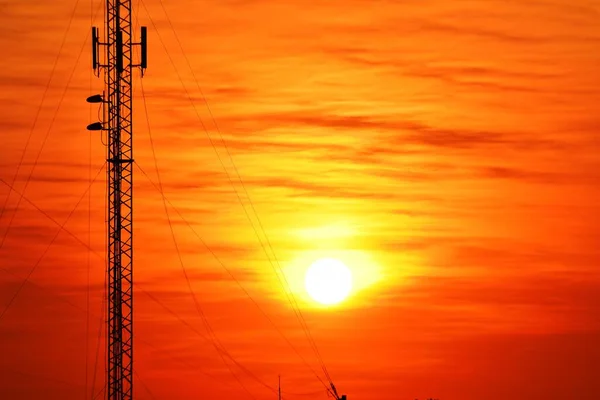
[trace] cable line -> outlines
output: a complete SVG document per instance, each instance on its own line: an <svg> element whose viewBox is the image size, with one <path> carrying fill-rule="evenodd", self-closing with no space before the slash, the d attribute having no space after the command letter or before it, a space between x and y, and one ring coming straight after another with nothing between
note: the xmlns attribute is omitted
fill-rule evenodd
<svg viewBox="0 0 600 400"><path fill-rule="evenodd" d="M203 129L208 138L210 143L213 148L244 211L253 228L261 246L278 279L291 306L307 338L321 365L322 370L329 381L331 389L325 385L328 391L330 392L337 398L332 380L305 320L302 314L285 275L254 205L252 201L236 166L232 156L204 95L181 43L162 1L160 0L161 5L186 61L207 108L236 173L239 181L250 204L252 210L258 222L260 229L265 237L266 242L275 260L276 266L271 259L265 245L262 241L254 224L221 158L213 141L196 108L192 98L183 81L153 19L143 0L140 2L145 9L151 22L152 23L172 65L189 99ZM283 277L283 281L279 276L279 272ZM290 293L286 292L286 285Z"/></svg>
<svg viewBox="0 0 600 400"><path fill-rule="evenodd" d="M188 274L183 261L170 216L165 198L162 195L162 199L165 213L167 218L172 239L176 250L180 265L182 270L190 293L193 299L196 310L203 322L211 340L223 362L227 367L236 380L251 398L256 399L249 391L236 374L235 374L226 361L222 353L218 351L218 346L223 347L209 323L200 305L192 287ZM147 110L146 98L142 80L140 78L144 109L146 117L147 127L150 139L151 147L160 189L162 194L162 183L158 166L154 144L151 132L149 116Z"/></svg>
<svg viewBox="0 0 600 400"><path fill-rule="evenodd" d="M62 93L57 107L52 118L50 125L43 139L42 144L37 154L32 168L26 180L24 188L22 190L24 195L34 172L38 164L40 157L56 119L75 72L85 46L89 37L89 31L81 47L74 66L70 74L67 82ZM9 187L13 187L23 162L26 150L29 145L30 140L45 98L60 55L59 50L52 72L50 80L49 80L37 113L24 150L16 172ZM10 219L5 232L0 243L0 249L2 248L8 235L21 204L22 196L19 196L14 212ZM78 4L80 0L78 0L71 15L69 24L61 45L61 52L64 45L65 40L73 19ZM5 200L5 205L1 213L3 213L10 195L10 191Z"/></svg>
<svg viewBox="0 0 600 400"><path fill-rule="evenodd" d="M76 204L69 213L67 217L54 236L52 240L48 245L36 263L30 271L26 277L21 283L18 288L0 314L0 322L8 310L14 303L17 297L21 292L26 283L28 282L32 275L40 264L42 260L55 242L64 227L70 219L77 208L82 201L96 179L104 168L104 164L98 171L94 179L88 186L83 194L79 199Z"/></svg>
<svg viewBox="0 0 600 400"><path fill-rule="evenodd" d="M50 86L51 81L55 74L59 59L66 42L66 39L70 30L76 11L78 5L80 0L76 0L75 4L69 18L69 22L65 31L51 70L51 72L42 95L31 127L21 157L14 175L11 181L11 186L14 186L20 170L23 164L25 155L29 146L31 139L41 112L41 110L46 99ZM6 209L11 192L9 191L0 212L0 220L1 220ZM0 249L5 241L6 233L0 244Z"/></svg>
<svg viewBox="0 0 600 400"><path fill-rule="evenodd" d="M83 240L69 230L62 224L57 221L25 196L23 196L23 199L52 222L59 227L61 231L66 233L77 241L81 245L104 262L106 262L106 258L102 255L94 250ZM137 289L163 308L196 334L205 340L210 341L210 339L199 331L192 325L149 292L142 288ZM232 359L233 362L237 362L228 352L219 346L218 351L227 357ZM106 296L104 296L102 306L101 319L103 320L106 313L105 304L106 306ZM162 351L161 349L142 339L137 340L157 350ZM84 309L64 299L66 301L75 308L85 313ZM201 373L213 379L220 379L204 371L200 370ZM190 364L184 360L179 360L192 368L199 368ZM98 335L98 340L100 341L102 324L100 324ZM263 385L267 385L255 376L253 378ZM0 183L5 184L8 188L8 183L0 178ZM37 287L46 290L50 292L50 290L34 283ZM106 294L106 278L105 276L104 289L104 294ZM53 293L54 297L63 298L63 296ZM99 343L98 345L96 359L96 364L98 360ZM19 195L23 195L15 189L11 189ZM94 375L93 385L95 385L95 377L96 371ZM168 353L169 358L176 359ZM82 196L84 199L85 193Z"/></svg>

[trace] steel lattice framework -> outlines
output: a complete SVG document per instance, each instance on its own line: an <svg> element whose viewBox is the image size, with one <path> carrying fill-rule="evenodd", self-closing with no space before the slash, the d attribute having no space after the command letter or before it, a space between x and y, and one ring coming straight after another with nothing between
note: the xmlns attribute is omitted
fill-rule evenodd
<svg viewBox="0 0 600 400"><path fill-rule="evenodd" d="M132 196L133 170L132 116L131 47L131 0L123 1L107 0L106 24L107 34L106 58L109 62L106 71L106 80L108 96L108 145L107 170L109 214L108 219L108 354L107 399L124 400L133 398L133 230L133 207Z"/></svg>
<svg viewBox="0 0 600 400"><path fill-rule="evenodd" d="M140 43L132 43L131 30L131 0L106 0L106 35L105 42L98 42L97 29L93 27L93 64L94 70L104 69L105 89L104 96L97 95L88 98L88 102L102 102L104 122L90 125L87 129L107 131L107 149L108 223L108 280L108 307L107 342L108 352L106 397L110 400L130 400L133 396L133 150L132 109L132 67L141 67L143 71L146 66L146 29L142 26L142 39ZM142 46L142 64L132 64L132 47L137 44ZM105 63L98 62L98 48L104 46L105 54Z"/></svg>

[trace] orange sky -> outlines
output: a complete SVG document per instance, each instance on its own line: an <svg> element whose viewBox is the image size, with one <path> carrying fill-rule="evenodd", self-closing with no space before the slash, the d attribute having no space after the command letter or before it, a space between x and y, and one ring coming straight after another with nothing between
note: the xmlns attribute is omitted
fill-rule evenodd
<svg viewBox="0 0 600 400"><path fill-rule="evenodd" d="M600 3L596 0L259 1L167 1L145 0L139 8L139 23L149 27L149 67L143 80L150 130L147 121L138 72L135 76L135 167L136 395L139 399L277 398L251 376L274 387L281 373L285 399L326 399L324 388L299 355L324 379L320 366L236 194L237 190L257 230L259 226L235 171L240 175L336 387L351 400L392 400L436 397L444 400L600 398L597 366L600 361L600 261L598 217L600 66ZM32 133L14 188L25 193L0 252L0 313L4 310L40 257L41 261L0 321L0 398L89 399L103 387L104 339L96 362L99 328L102 335L105 175L101 172L87 197L86 189L106 158L100 136L84 129L97 119L84 97L102 91L102 80L91 76L89 36L91 9L99 10L99 0L78 2L72 25L68 23L76 1L9 0L0 2L1 90L0 200L4 203L28 137ZM303 292L301 277L311 261L323 256L340 258L352 268L359 290L335 309L316 309ZM223 362L208 339L180 265L191 277L193 291L219 341L245 370ZM159 191L150 132L181 258L180 263ZM20 197L12 192L2 216L0 234L4 236ZM201 94L205 96L228 147L224 146ZM202 239L240 283L234 281L197 237ZM198 117L217 147L222 166ZM101 9L94 24L104 32ZM66 37L53 75L53 64ZM95 254L83 246L89 239ZM68 222L59 229L81 198Z"/></svg>

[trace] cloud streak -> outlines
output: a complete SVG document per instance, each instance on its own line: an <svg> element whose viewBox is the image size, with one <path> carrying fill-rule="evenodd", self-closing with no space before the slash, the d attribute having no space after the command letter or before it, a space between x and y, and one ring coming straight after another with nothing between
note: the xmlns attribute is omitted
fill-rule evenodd
<svg viewBox="0 0 600 400"><path fill-rule="evenodd" d="M139 23L149 27L150 65L144 78L145 105L137 71L134 75L135 178L134 213L137 339L140 344L136 368L157 397L218 399L229 389L234 396L246 396L209 342L197 336L182 320L205 333L190 294L172 236L172 227L181 257L203 311L228 350L261 379L271 384L281 373L290 392L321 390L318 380L190 229L190 225L320 375L319 363L269 263L274 260L262 228L294 287L302 291L302 273L313 254L339 255L364 273L360 283L376 271L380 279L364 287L335 312L317 310L297 295L303 314L337 387L352 398L388 399L432 397L454 399L559 398L600 393L588 371L594 370L575 355L598 362L595 352L584 352L582 343L598 335L598 254L596 132L600 124L594 116L600 96L596 51L599 35L593 1L484 2L435 0L426 4L406 2L331 1L318 3L247 1L165 3L170 22L157 1L140 8ZM0 325L0 366L73 383L60 386L6 372L0 382L8 395L67 399L81 396L87 358L94 361L105 274L105 177L102 172L92 189L91 204L86 195L65 228L53 246ZM59 228L36 206L61 224L88 185L90 137L84 126L96 120L98 109L85 103L86 95L102 92L102 81L92 77L86 46L39 160L2 253L0 268L0 312ZM6 116L0 123L0 179L11 182L75 2L59 5L11 0L0 3L6 17L0 28L3 49L0 102ZM14 189L22 192L90 23L90 6L80 3ZM93 173L107 155L98 135L91 137ZM272 394L230 363L255 396ZM171 21L210 107L210 113L180 51ZM17 204L13 192L0 223L2 234ZM155 154L168 204L166 216L155 169ZM201 366L218 377L198 380L193 366ZM88 285L93 324L85 330ZM88 264L87 240L94 250ZM10 192L2 185L2 199Z"/></svg>

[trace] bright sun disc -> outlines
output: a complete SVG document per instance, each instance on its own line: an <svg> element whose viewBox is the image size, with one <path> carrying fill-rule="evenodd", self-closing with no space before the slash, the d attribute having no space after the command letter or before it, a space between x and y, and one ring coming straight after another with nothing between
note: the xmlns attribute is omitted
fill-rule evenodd
<svg viewBox="0 0 600 400"><path fill-rule="evenodd" d="M339 303L349 295L352 287L352 274L346 265L340 261L335 259L326 258L318 260L311 265L308 270L305 277L305 288L309 295L316 301L325 305L331 305Z"/></svg>

